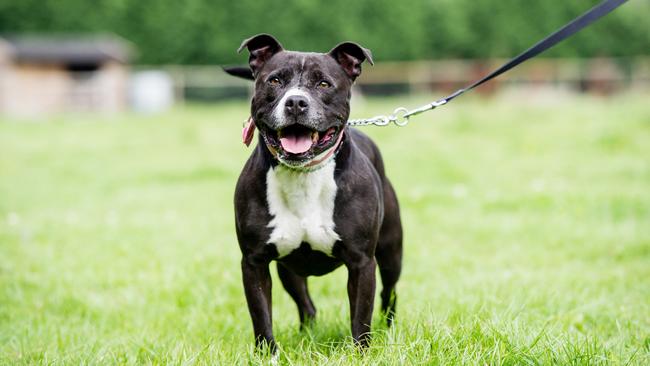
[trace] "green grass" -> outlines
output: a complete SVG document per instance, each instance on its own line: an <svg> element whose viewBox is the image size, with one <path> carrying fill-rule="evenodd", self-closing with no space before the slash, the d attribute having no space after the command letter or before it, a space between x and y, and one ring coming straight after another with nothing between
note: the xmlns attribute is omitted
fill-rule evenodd
<svg viewBox="0 0 650 366"><path fill-rule="evenodd" d="M625 98L570 97L556 102L538 98L461 99L437 111L415 118L408 128L364 128L379 143L402 206L405 234L404 272L398 287L397 325L387 330L375 310L373 345L363 354L351 346L344 269L309 281L319 314L312 330L299 333L297 310L273 273L274 332L280 346L280 364L479 364L650 364L650 112L647 95L629 95ZM189 106L158 117L133 116L52 118L34 123L0 121L0 364L87 364L246 364L268 361L253 351L252 327L245 304L239 269L240 255L234 232L232 198L236 178L249 152L240 142L241 124L249 108L242 102L212 107ZM417 106L424 98L371 100L354 108L356 117L388 112L398 105Z"/></svg>

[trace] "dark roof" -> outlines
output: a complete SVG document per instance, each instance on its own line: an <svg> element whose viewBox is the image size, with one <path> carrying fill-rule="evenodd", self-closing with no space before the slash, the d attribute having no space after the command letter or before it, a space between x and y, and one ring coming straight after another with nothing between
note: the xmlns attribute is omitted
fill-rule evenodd
<svg viewBox="0 0 650 366"><path fill-rule="evenodd" d="M0 41L4 40L9 46L9 53L15 60L44 63L58 62L75 63L97 63L112 60L124 63L127 62L132 52L132 48L128 42L115 36L62 36L42 35L0 36Z"/></svg>

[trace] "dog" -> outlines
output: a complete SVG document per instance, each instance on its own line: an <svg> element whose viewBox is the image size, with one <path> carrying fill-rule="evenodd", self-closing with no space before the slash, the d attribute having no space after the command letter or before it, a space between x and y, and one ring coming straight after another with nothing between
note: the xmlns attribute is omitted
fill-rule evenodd
<svg viewBox="0 0 650 366"><path fill-rule="evenodd" d="M234 198L236 232L242 254L241 267L245 296L253 325L256 347L276 349L272 326L272 314L270 262L276 260L279 277L285 289L297 304L301 329L315 318L316 309L308 291L307 276L323 276L344 264L348 272L347 288L350 310L351 333L355 343L363 347L369 343L375 292L375 272L378 265L382 282L381 307L389 327L395 315L397 298L395 288L401 272L402 252L402 230L399 206L395 192L385 173L381 155L376 145L363 133L347 125L350 109L351 86L360 74L363 61L373 64L371 52L356 43L346 42L340 43L327 53L287 51L272 35L260 34L243 41L238 51L249 50L249 67L227 70L234 75L254 80L254 90L251 105L251 117L244 131L244 142L250 142L255 128L259 131L258 144L245 164L237 182Z"/></svg>

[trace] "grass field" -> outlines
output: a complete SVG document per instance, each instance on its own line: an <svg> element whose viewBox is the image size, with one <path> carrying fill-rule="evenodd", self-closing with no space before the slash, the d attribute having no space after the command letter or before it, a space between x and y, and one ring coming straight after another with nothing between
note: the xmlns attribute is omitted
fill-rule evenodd
<svg viewBox="0 0 650 366"><path fill-rule="evenodd" d="M402 205L405 234L404 272L398 286L398 321L392 329L382 326L376 305L373 344L363 355L350 344L345 269L309 281L319 314L311 331L299 332L296 306L280 286L273 268L274 333L281 347L279 364L377 364L381 365L434 364L650 364L650 109L647 96L629 95L625 98L571 97L556 101L532 98L461 99L437 111L415 119L408 128L364 128L379 144ZM232 197L236 178L249 152L240 142L241 123L248 110L244 102L214 106L189 106L158 117L126 115L112 118L79 116L24 123L4 119L0 124L0 364L73 364L248 364L269 361L253 351L252 327L244 300L239 269L240 255L234 232ZM356 117L388 112L398 105L417 106L422 100L369 100L355 110Z"/></svg>

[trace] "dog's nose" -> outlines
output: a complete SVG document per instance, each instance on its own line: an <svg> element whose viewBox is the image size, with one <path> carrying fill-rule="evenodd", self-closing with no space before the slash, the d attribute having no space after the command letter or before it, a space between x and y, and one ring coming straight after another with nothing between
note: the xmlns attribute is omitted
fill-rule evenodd
<svg viewBox="0 0 650 366"><path fill-rule="evenodd" d="M306 113L309 108L308 100L305 96L299 95L294 95L289 97L288 97L285 103L285 110L288 115L297 116Z"/></svg>

